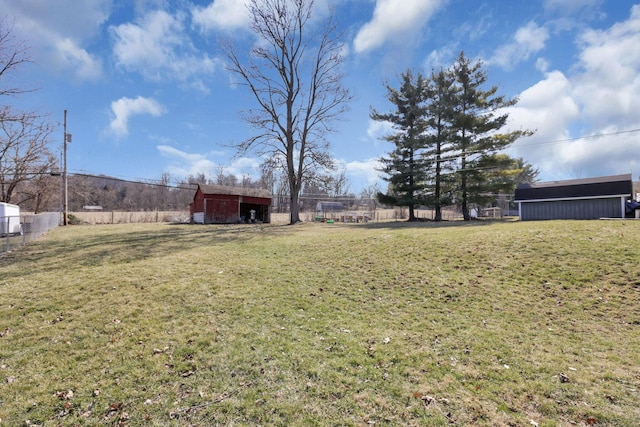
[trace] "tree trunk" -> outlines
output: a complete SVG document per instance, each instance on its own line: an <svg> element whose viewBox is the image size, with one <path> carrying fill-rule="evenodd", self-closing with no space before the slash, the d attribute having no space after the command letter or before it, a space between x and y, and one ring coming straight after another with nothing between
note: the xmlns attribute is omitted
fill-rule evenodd
<svg viewBox="0 0 640 427"><path fill-rule="evenodd" d="M300 222L299 213L299 198L297 194L293 195L293 193L290 197L290 225L296 224L296 223Z"/></svg>
<svg viewBox="0 0 640 427"><path fill-rule="evenodd" d="M299 211L300 210L299 203L299 197L301 186L301 180L294 178L290 178L289 180L290 196L289 194L290 208L290 225L300 222Z"/></svg>
<svg viewBox="0 0 640 427"><path fill-rule="evenodd" d="M464 168L466 163L463 158L463 164L461 182L462 196L461 207L464 221L470 221L470 218L468 206L468 201L467 180L466 171Z"/></svg>
<svg viewBox="0 0 640 427"><path fill-rule="evenodd" d="M409 216L408 220L409 222L413 222L417 220L417 219L415 216L415 210L413 205L409 205L411 206L408 206L409 210Z"/></svg>
<svg viewBox="0 0 640 427"><path fill-rule="evenodd" d="M462 209L463 217L464 221L470 221L470 217L469 212L467 200L467 191L465 188L462 193ZM464 177L463 180L467 180Z"/></svg>
<svg viewBox="0 0 640 427"><path fill-rule="evenodd" d="M461 160L461 192L462 192L461 196L461 207L464 221L470 221L467 198L468 194L467 183L467 165L466 156L467 152L466 135L466 129L463 128L462 132L462 136L463 146Z"/></svg>
<svg viewBox="0 0 640 427"><path fill-rule="evenodd" d="M437 149L436 166L435 189L435 216L434 221L438 222L442 221L441 196L441 158L440 154L441 148L440 144L438 141Z"/></svg>

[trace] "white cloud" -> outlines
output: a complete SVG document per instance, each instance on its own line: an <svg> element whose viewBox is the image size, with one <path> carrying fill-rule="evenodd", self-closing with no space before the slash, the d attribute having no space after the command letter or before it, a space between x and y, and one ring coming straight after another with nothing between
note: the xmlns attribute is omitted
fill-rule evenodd
<svg viewBox="0 0 640 427"><path fill-rule="evenodd" d="M205 30L244 28L248 27L249 21L249 15L247 9L247 0L215 0L206 7L198 6L194 6L191 11L194 24Z"/></svg>
<svg viewBox="0 0 640 427"><path fill-rule="evenodd" d="M442 46L436 50L434 50L428 54L423 63L423 68L426 70L437 69L441 68L445 69L451 66L449 65L454 62L458 55L460 51L458 48L458 43L453 43L446 46Z"/></svg>
<svg viewBox="0 0 640 427"><path fill-rule="evenodd" d="M164 107L155 100L150 98L139 97L133 99L125 97L111 103L112 112L114 116L110 124L110 130L118 136L126 136L128 133L128 122L130 118L135 115L148 114L154 117L158 117L166 112Z"/></svg>
<svg viewBox="0 0 640 427"><path fill-rule="evenodd" d="M582 49L578 66L582 72L576 80L576 96L585 106L585 113L593 124L600 127L616 124L620 128L640 125L638 114L640 110L640 33L640 4L631 9L630 19L616 24L606 31L589 30L583 34L580 41Z"/></svg>
<svg viewBox="0 0 640 427"><path fill-rule="evenodd" d="M227 174L234 175L240 182L244 176L248 176L256 181L260 175L260 166L261 162L259 158L249 157L241 157L239 158L235 158L231 161L230 165L224 166L224 173Z"/></svg>
<svg viewBox="0 0 640 427"><path fill-rule="evenodd" d="M181 14L173 16L162 10L156 10L146 14L136 23L127 23L111 28L114 41L113 51L117 64L125 70L138 72L149 80L158 81L169 79L185 82L190 82L191 86L204 90L207 88L197 76L214 72L219 63L219 59L211 58L206 54L199 54L186 34L184 23L185 16Z"/></svg>
<svg viewBox="0 0 640 427"><path fill-rule="evenodd" d="M393 131L393 127L392 123L388 122L382 122L369 119L369 124L366 132L368 137L373 140L376 141L383 139L387 135L391 134Z"/></svg>
<svg viewBox="0 0 640 427"><path fill-rule="evenodd" d="M602 2L602 0L544 0L544 6L545 10L556 12L558 12L569 15L574 14L583 9L592 7L596 6Z"/></svg>
<svg viewBox="0 0 640 427"><path fill-rule="evenodd" d="M534 54L544 49L546 41L549 39L549 32L546 28L542 27L531 21L524 26L518 29L515 34L512 42L497 49L492 58L489 62L497 64L507 69L511 69L520 62L527 60Z"/></svg>
<svg viewBox="0 0 640 427"><path fill-rule="evenodd" d="M168 168L169 173L182 177L193 176L201 174L210 177L212 174L216 165L211 160L207 159L206 155L195 153L188 153L177 149L168 145L159 145L156 147L162 156L170 159L172 163Z"/></svg>
<svg viewBox="0 0 640 427"><path fill-rule="evenodd" d="M518 140L510 150L515 156L520 157L540 168L552 170L558 157L550 154L557 146L550 142L570 138L568 128L572 122L578 119L580 115L579 107L572 96L572 85L565 75L559 71L553 71L543 80L521 93L518 104L508 110L510 120L508 128L535 130L536 134L530 138Z"/></svg>
<svg viewBox="0 0 640 427"><path fill-rule="evenodd" d="M199 153L189 153L178 149L168 145L163 144L156 147L162 156L169 159L171 163L166 169L173 175L184 177L202 174L209 179L214 179L220 168L225 175L234 175L240 183L244 176L248 176L255 180L259 179L260 171L259 167L261 162L258 158L244 157L236 158L229 164L221 165L209 159L213 157L219 158L224 156L224 153L216 152L211 152L203 154Z"/></svg>
<svg viewBox="0 0 640 427"><path fill-rule="evenodd" d="M206 6L193 5L191 8L192 21L196 26L205 31L249 29L251 18L248 7L250 0L214 0ZM314 0L314 12L311 17L311 21L319 21L326 18L332 9L332 3L345 2L349 2L354 0ZM292 0L288 0L290 6L294 7Z"/></svg>
<svg viewBox="0 0 640 427"><path fill-rule="evenodd" d="M585 138L560 144L558 148L558 159L555 163L568 173L570 177L581 178L639 172L640 163L634 153L640 152L640 141L636 134L627 134L617 135L615 127L601 129L602 136Z"/></svg>
<svg viewBox="0 0 640 427"><path fill-rule="evenodd" d="M391 39L404 39L407 35L411 36L425 24L444 4L446 0L377 0L372 20L364 25L355 37L354 46L356 53L362 53L380 47Z"/></svg>
<svg viewBox="0 0 640 427"><path fill-rule="evenodd" d="M640 77L638 73L640 64L640 5L632 6L630 18L602 31L588 30L581 35L579 61L571 68L577 72L569 77L559 71L548 72L545 79L523 92L516 107L510 109L511 126L515 128L539 129L535 137L517 142L511 150L542 170L545 176L556 179L638 172L637 154L640 150L640 139L637 132L630 133L626 131L640 128Z"/></svg>
<svg viewBox="0 0 640 427"><path fill-rule="evenodd" d="M538 58L536 61L535 68L539 71L546 74L550 66L550 62L543 58Z"/></svg>
<svg viewBox="0 0 640 427"><path fill-rule="evenodd" d="M375 158L362 161L355 161L345 162L344 165L349 182L353 186L352 190L358 192L367 187L372 186L377 184L382 190L383 186L383 181L381 177L382 173L378 170L383 166L379 160Z"/></svg>
<svg viewBox="0 0 640 427"><path fill-rule="evenodd" d="M90 53L85 46L99 36L101 27L108 18L111 10L111 0L99 0L88 2L78 2L74 0L59 0L55 2L45 2L37 0L23 0L11 2L2 2L3 16L11 16L7 22L15 21L14 34L17 38L28 41L35 62L42 66L56 71L67 78L71 77L77 80L94 80L102 77L102 64L100 59Z"/></svg>
<svg viewBox="0 0 640 427"><path fill-rule="evenodd" d="M84 80L94 80L98 78L102 75L102 65L100 60L92 56L85 50L81 48L72 40L68 39L59 39L54 41L54 45L58 53L57 64L62 68L72 70L79 79Z"/></svg>

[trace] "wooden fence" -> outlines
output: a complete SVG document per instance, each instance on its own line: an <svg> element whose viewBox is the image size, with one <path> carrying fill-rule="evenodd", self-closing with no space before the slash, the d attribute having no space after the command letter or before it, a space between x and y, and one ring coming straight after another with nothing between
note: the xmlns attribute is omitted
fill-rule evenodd
<svg viewBox="0 0 640 427"><path fill-rule="evenodd" d="M148 223L163 222L186 223L190 222L190 215L188 211L160 211L138 212L124 212L114 211L112 212L70 212L70 221L87 224L111 224L134 223ZM327 218L345 222L347 217L356 218L367 216L367 220L371 222L403 221L408 218L408 209L377 209L373 211L349 211L330 213ZM289 213L271 213L271 224L285 224L289 222ZM415 211L416 217L427 220L434 219L434 211L421 209ZM455 220L460 219L461 215L453 210L443 210L443 220ZM305 222L312 222L316 217L316 212L300 212L300 219Z"/></svg>
<svg viewBox="0 0 640 427"><path fill-rule="evenodd" d="M69 212L69 219L72 224L76 219L79 223L90 224L111 224L134 223L174 222L181 223L187 223L190 219L190 215L188 211L159 211L137 212L126 212L113 211L109 212Z"/></svg>
<svg viewBox="0 0 640 427"><path fill-rule="evenodd" d="M403 209L398 208L394 209L377 209L373 211L362 212L358 211L333 212L326 215L327 219L341 220L347 214L352 214L346 216L355 217L360 217L366 215L371 222L405 221L408 217L408 209ZM288 223L290 218L289 213L271 213L271 222L277 224ZM435 212L432 210L418 209L414 211L417 218L425 220L432 220L435 216ZM446 209L442 211L442 220L457 220L462 218L461 214L454 210ZM300 212L300 219L304 222L312 222L316 216L316 213L312 212Z"/></svg>

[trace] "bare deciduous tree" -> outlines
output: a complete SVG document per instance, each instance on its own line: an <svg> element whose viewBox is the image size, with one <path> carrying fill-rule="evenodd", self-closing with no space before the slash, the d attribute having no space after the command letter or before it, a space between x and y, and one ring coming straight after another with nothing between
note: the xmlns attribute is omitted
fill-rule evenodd
<svg viewBox="0 0 640 427"><path fill-rule="evenodd" d="M25 209L38 213L48 211L56 211L61 209L61 200L62 196L60 179L53 178L48 169L42 173L34 174L32 179L28 181L22 181L16 188L16 203ZM53 154L49 154L49 159L44 162L53 165L57 163Z"/></svg>
<svg viewBox="0 0 640 427"><path fill-rule="evenodd" d="M12 33L13 26L7 24L6 19L0 20L0 80L0 96L5 95L16 95L31 91L30 89L11 86L5 86L7 75L24 63L31 62L28 53L28 48L24 42L16 40Z"/></svg>
<svg viewBox="0 0 640 427"><path fill-rule="evenodd" d="M331 123L345 111L351 98L349 91L342 85L341 63L343 62L341 37L331 16L323 23L312 22L313 0L251 0L248 6L251 21L250 28L258 38L249 55L242 55L230 44L225 45L229 62L229 70L239 76L242 84L248 87L258 106L244 113L244 119L260 132L237 145L240 152L253 150L260 156L280 158L288 181L290 204L290 224L299 222L299 194L307 177L318 167L333 168L333 161L328 151L327 133L331 131Z"/></svg>
<svg viewBox="0 0 640 427"><path fill-rule="evenodd" d="M0 116L0 201L11 202L14 193L20 184L49 174L55 163L55 158L48 149L49 139L53 131L53 127L42 120L40 116L30 113L10 114L12 119L6 120Z"/></svg>
<svg viewBox="0 0 640 427"><path fill-rule="evenodd" d="M35 188L35 178L39 178L38 182L46 187L50 187L50 183L46 182L55 163L55 158L48 148L50 136L54 130L54 126L48 124L43 116L32 112L17 111L9 105L2 103L0 107L0 201L7 202L12 201L12 197L19 193L21 186L25 189L17 203L35 199L36 212L42 205L43 188ZM0 21L0 96L4 100L32 90L26 88L22 88L11 85L11 73L16 71L19 66L29 61L27 48L24 43L15 40L11 33L12 27L6 25L5 21Z"/></svg>

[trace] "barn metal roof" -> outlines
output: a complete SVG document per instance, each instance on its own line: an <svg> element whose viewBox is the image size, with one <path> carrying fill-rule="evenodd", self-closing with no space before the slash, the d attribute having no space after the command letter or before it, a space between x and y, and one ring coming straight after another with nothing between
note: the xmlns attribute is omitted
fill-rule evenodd
<svg viewBox="0 0 640 427"><path fill-rule="evenodd" d="M611 196L631 195L632 191L632 178L631 174L618 175L570 180L522 184L515 190L515 201L544 200L582 198L589 198Z"/></svg>
<svg viewBox="0 0 640 427"><path fill-rule="evenodd" d="M269 191L265 189L250 188L242 187L227 186L217 185L210 185L198 184L199 187L202 193L206 195L237 195L241 196L265 198L272 199Z"/></svg>

